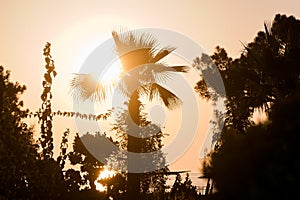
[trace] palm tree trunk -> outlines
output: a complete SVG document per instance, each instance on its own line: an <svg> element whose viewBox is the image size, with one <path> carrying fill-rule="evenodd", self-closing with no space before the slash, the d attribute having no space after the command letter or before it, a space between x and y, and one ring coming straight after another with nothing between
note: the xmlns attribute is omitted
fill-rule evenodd
<svg viewBox="0 0 300 200"><path fill-rule="evenodd" d="M135 164L131 159L129 156L128 161L128 168L129 174L128 172L127 189L127 199L141 199L140 182L141 173L132 173ZM140 112L142 105L142 104L139 99L139 96L138 91L134 91L129 101L128 108L129 113L131 118L137 125L141 125L142 123L142 118ZM142 144L138 141L143 139L135 137L128 134L128 141L127 148L128 152L142 153L141 152L142 150L140 144Z"/></svg>
<svg viewBox="0 0 300 200"><path fill-rule="evenodd" d="M135 199L139 200L141 198L140 191L140 178L141 174L137 173L133 173L129 172L128 174L127 181L127 199ZM136 146L135 141L134 143L135 138L131 136L128 136L128 145L127 147L129 152L134 152L131 150L135 150L136 149L135 146ZM130 169L134 168L134 162L131 161L129 157L128 162L128 170L131 171L133 171Z"/></svg>

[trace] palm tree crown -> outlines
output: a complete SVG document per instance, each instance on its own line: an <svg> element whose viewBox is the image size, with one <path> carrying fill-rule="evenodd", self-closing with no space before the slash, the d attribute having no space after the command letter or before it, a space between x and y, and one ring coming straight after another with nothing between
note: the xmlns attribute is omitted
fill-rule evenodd
<svg viewBox="0 0 300 200"><path fill-rule="evenodd" d="M142 95L147 95L151 101L156 95L161 99L165 106L170 109L177 107L180 103L179 98L173 93L160 85L172 76L170 75L175 72L187 72L189 67L183 66L166 66L163 62L157 63L176 49L175 48L169 47L158 49L158 43L150 34L139 34L130 31L122 33L118 33L113 30L112 35L115 43L116 51L122 64L123 74L122 80L118 83L118 88L125 96L130 98L134 96L139 97ZM87 99L98 100L100 101L106 98L106 92L112 87L103 85L103 83L97 83L92 79L90 74L76 74L71 82L71 86L73 91L77 90L79 96L85 100ZM138 91L133 91L131 87L133 85L139 85L139 88L134 88ZM136 83L133 84L134 80Z"/></svg>

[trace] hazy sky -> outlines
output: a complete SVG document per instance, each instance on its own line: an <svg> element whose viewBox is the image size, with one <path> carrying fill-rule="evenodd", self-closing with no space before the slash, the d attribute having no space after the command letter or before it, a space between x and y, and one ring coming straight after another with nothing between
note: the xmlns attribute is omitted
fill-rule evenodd
<svg viewBox="0 0 300 200"><path fill-rule="evenodd" d="M26 85L28 89L24 96L26 106L34 110L40 106L39 96L42 90L41 84L44 68L42 49L47 41L52 43L52 55L55 61L58 73L53 89L56 96L54 108L65 110L72 110L71 98L67 98L68 84L72 73L77 71L89 53L103 41L109 37L113 29L125 28L129 29L140 28L164 28L179 32L189 37L202 46L208 53L212 53L217 45L224 47L232 57L237 57L242 49L241 42L246 43L252 41L258 31L263 29L263 22L270 23L277 13L292 15L300 19L300 5L299 0L260 0L244 1L238 0L216 1L193 0L181 1L146 1L140 0L112 1L81 1L77 0L69 1L42 1L36 0L18 1L14 0L8 1L0 0L0 64L12 71L12 78ZM191 156L184 157L175 168L191 169L195 171L199 165L195 165L198 151Z"/></svg>

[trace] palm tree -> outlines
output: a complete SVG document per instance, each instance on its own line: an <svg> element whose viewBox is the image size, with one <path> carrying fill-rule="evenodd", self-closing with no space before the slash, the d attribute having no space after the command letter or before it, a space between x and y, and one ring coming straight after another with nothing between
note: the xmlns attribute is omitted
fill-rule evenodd
<svg viewBox="0 0 300 200"><path fill-rule="evenodd" d="M176 95L161 85L161 83L169 79L172 73L180 72L184 73L188 71L188 67L184 66L169 66L161 62L161 60L175 50L176 48L168 47L157 49L158 43L150 34L140 34L130 31L123 33L118 33L113 30L112 34L115 44L117 53L121 62L124 73L124 75L117 88L128 98L128 111L132 119L137 125L142 126L145 122L141 112L143 108L143 104L141 101L141 96L147 96L150 101L157 96L168 109L172 109L180 105L181 101ZM103 100L106 96L105 87L100 83L91 82L89 75L83 75L81 74L74 77L71 83L72 89L78 91L79 96L84 99ZM127 191L128 199L136 199L138 194L140 193L140 174L134 173L128 173L128 187ZM135 137L128 134L128 139L127 150L130 152L141 152L139 145L137 145L142 138ZM130 161L128 165L130 169Z"/></svg>

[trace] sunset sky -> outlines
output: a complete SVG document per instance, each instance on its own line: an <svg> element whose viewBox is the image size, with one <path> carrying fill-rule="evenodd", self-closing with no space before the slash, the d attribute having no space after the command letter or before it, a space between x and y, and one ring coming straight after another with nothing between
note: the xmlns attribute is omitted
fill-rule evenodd
<svg viewBox="0 0 300 200"><path fill-rule="evenodd" d="M56 0L48 1L29 0L25 1L14 0L10 1L0 0L0 25L1 29L0 46L0 64L11 71L12 79L26 85L27 89L22 98L25 102L25 106L33 110L37 110L41 104L40 97L42 89L42 81L44 70L44 59L42 53L43 48L46 42L50 42L52 46L51 50L58 74L53 86L54 100L53 104L54 110L61 110L72 111L72 99L69 93L69 82L73 73L77 72L86 58L94 49L111 36L111 31L116 29L155 28L169 29L180 33L190 38L203 47L210 55L217 45L225 48L231 57L237 57L243 48L242 43L251 42L258 31L263 29L263 22L270 24L276 13L292 15L300 19L300 5L299 0L264 0L242 1L238 0L216 1L193 0L183 1L157 1L130 0L122 1L104 1L100 0L90 1L60 1ZM200 140L203 140L204 135L198 135L191 148L170 168L176 170L190 170L197 172L200 166L198 160ZM65 120L60 118L55 121L57 130L74 127L72 120ZM208 114L211 108L202 108L207 110L203 113ZM209 123L206 118L201 123ZM207 130L208 125L203 125ZM60 138L59 134L56 139Z"/></svg>

